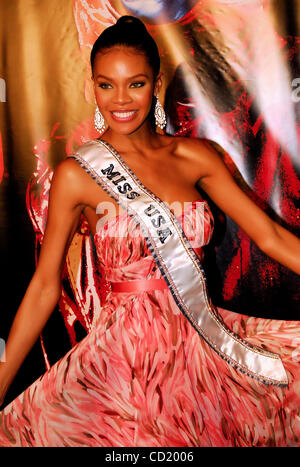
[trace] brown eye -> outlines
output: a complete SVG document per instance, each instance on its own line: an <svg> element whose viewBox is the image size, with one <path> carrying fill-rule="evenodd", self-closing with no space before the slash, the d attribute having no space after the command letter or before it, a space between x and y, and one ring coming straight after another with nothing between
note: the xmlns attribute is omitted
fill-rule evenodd
<svg viewBox="0 0 300 467"><path fill-rule="evenodd" d="M131 83L130 87L137 88L143 87L145 84L145 82L134 82L132 83Z"/></svg>
<svg viewBox="0 0 300 467"><path fill-rule="evenodd" d="M99 84L98 86L102 89L110 89L112 86L108 83L99 83Z"/></svg>

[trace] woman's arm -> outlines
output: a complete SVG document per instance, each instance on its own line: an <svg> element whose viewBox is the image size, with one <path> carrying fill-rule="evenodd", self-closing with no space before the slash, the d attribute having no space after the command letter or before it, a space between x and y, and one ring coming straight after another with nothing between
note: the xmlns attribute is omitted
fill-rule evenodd
<svg viewBox="0 0 300 467"><path fill-rule="evenodd" d="M216 150L208 143L200 141L195 141L190 148L193 154L193 160L197 167L199 175L199 184L220 209L230 217L256 244L262 251L283 265L300 275L300 239L274 221L245 194L236 183Z"/></svg>
<svg viewBox="0 0 300 467"><path fill-rule="evenodd" d="M6 345L6 362L0 363L0 406L3 401L5 395L19 368L38 337L59 300L61 292L61 274L67 250L76 229L83 206L80 203L81 184L77 165L74 161L66 160L61 163L55 171L50 191L47 224L37 267L13 322Z"/></svg>

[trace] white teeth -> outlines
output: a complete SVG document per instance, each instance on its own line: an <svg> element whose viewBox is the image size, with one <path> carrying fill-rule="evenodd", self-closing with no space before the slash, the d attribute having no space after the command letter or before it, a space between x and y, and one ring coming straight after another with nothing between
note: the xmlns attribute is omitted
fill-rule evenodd
<svg viewBox="0 0 300 467"><path fill-rule="evenodd" d="M113 114L114 115L119 118L127 118L131 116L135 113L135 111L131 111L129 112L112 112Z"/></svg>

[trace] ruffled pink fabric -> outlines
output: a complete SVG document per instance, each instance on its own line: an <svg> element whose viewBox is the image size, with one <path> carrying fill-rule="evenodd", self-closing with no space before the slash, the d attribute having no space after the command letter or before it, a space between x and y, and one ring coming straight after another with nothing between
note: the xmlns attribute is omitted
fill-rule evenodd
<svg viewBox="0 0 300 467"><path fill-rule="evenodd" d="M109 293L93 331L0 413L0 446L117 446L188 447L203 446L207 447L300 446L300 354L299 347L300 323L254 318L218 309L227 326L252 343L280 354L289 377L289 388L267 386L239 372L225 362L203 341L178 308L168 289L134 294ZM139 228L125 212L103 226L95 237L98 255L109 280L116 281L150 278L161 278L160 272L149 251ZM197 240L201 239L202 245L208 243L212 233L213 221L207 203L195 202L189 205L179 220L189 240L194 242L196 253L202 258L202 251Z"/></svg>

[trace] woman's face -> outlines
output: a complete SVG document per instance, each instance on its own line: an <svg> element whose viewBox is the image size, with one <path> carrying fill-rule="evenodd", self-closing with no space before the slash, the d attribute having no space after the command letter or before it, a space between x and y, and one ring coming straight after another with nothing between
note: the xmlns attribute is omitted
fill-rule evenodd
<svg viewBox="0 0 300 467"><path fill-rule="evenodd" d="M95 58L93 73L95 95L97 104L103 116L107 126L113 131L120 134L130 134L139 129L146 121L151 108L154 93L158 92L160 87L160 76L154 81L153 71L144 54L129 47L115 46L107 51L98 53Z"/></svg>

